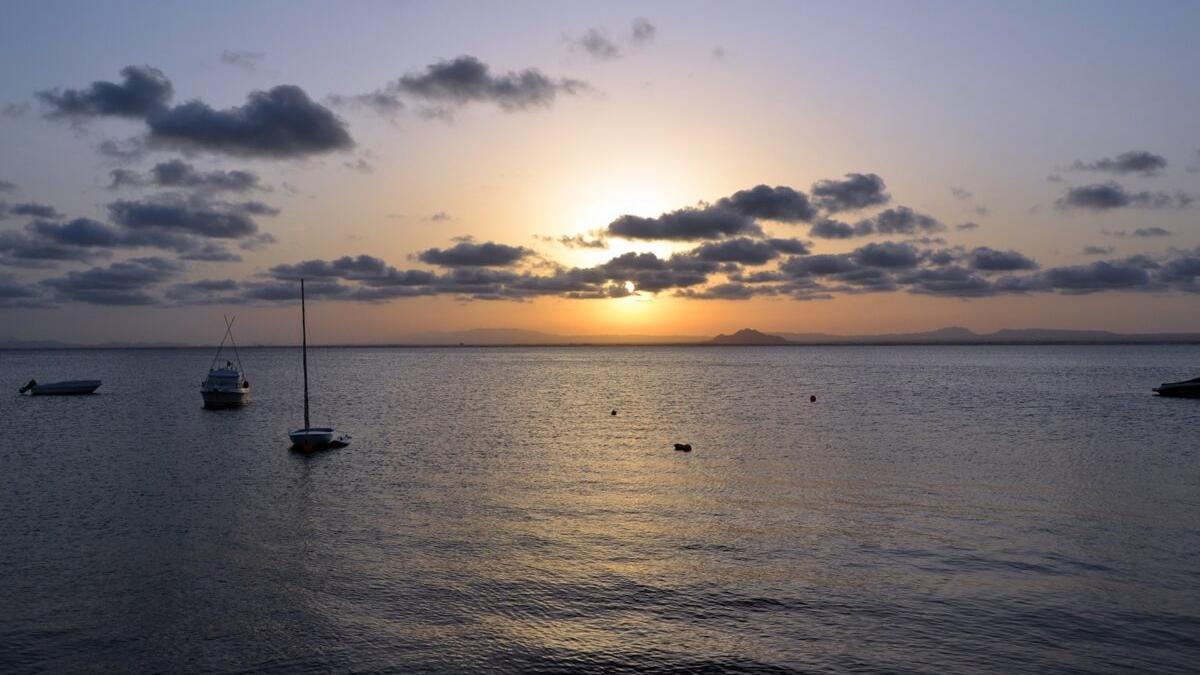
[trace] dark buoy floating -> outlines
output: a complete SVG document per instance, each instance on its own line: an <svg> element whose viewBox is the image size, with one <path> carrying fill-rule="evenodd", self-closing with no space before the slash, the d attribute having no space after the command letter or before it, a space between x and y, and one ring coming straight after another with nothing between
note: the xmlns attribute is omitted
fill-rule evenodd
<svg viewBox="0 0 1200 675"><path fill-rule="evenodd" d="M811 402L816 402L817 398L815 395L810 395L809 400Z"/></svg>
<svg viewBox="0 0 1200 675"><path fill-rule="evenodd" d="M690 444L678 443L674 443L674 451L688 452L692 451L692 447Z"/></svg>
<svg viewBox="0 0 1200 675"><path fill-rule="evenodd" d="M614 409L611 411L611 415L613 416L617 416L617 411L618 410Z"/></svg>

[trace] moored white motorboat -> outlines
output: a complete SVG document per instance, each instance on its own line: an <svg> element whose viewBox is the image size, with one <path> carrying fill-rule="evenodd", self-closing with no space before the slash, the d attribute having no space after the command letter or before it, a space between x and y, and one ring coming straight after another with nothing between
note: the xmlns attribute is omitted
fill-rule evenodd
<svg viewBox="0 0 1200 675"><path fill-rule="evenodd" d="M215 355L206 379L202 382L201 393L205 408L213 409L239 407L246 405L250 400L250 385L242 370L240 359L232 333L232 326L236 316L232 319L225 319L227 329ZM230 340L237 362L236 366L232 361L226 361L224 366L218 367L217 364L226 340Z"/></svg>
<svg viewBox="0 0 1200 675"><path fill-rule="evenodd" d="M225 367L211 369L201 387L201 393L205 408L213 409L218 408L240 407L250 403L250 388L249 383L242 375L239 368L229 361Z"/></svg>
<svg viewBox="0 0 1200 675"><path fill-rule="evenodd" d="M1189 380L1170 383L1164 383L1152 390L1160 396L1173 397L1200 398L1200 377Z"/></svg>
<svg viewBox="0 0 1200 675"><path fill-rule="evenodd" d="M84 395L93 394L103 383L99 380L82 380L68 381L40 384L35 380L31 380L19 390L19 393L28 393L34 396L57 395L61 396L74 395Z"/></svg>

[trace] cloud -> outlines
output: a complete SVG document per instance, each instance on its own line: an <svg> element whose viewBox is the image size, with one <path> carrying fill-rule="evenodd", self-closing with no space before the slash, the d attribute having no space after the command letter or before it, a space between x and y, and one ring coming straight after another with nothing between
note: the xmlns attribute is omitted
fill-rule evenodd
<svg viewBox="0 0 1200 675"><path fill-rule="evenodd" d="M444 211L437 211L424 219L431 222L447 222L453 220L452 216Z"/></svg>
<svg viewBox="0 0 1200 675"><path fill-rule="evenodd" d="M169 193L143 200L118 200L107 205L112 222L133 230L151 228L210 238L239 239L253 236L258 233L258 228L252 216L277 214L278 210L259 202L232 203L193 198L189 199Z"/></svg>
<svg viewBox="0 0 1200 675"><path fill-rule="evenodd" d="M254 71L265 57L267 55L263 52L243 50L223 50L219 57L221 63L237 67L249 71Z"/></svg>
<svg viewBox="0 0 1200 675"><path fill-rule="evenodd" d="M608 225L606 232L609 236L628 239L684 241L715 239L738 235L762 235L762 230L751 218L727 208L715 207L681 209L663 214L655 218L651 218L629 215L623 215Z"/></svg>
<svg viewBox="0 0 1200 675"><path fill-rule="evenodd" d="M633 20L631 27L631 41L637 45L643 45L653 42L657 34L657 27L646 18L638 17Z"/></svg>
<svg viewBox="0 0 1200 675"><path fill-rule="evenodd" d="M61 217L54 207L48 205L32 202L9 204L0 200L0 219L16 216L40 218L57 218Z"/></svg>
<svg viewBox="0 0 1200 675"><path fill-rule="evenodd" d="M46 306L39 299L40 294L39 290L17 280L12 275L0 275L0 308L32 308Z"/></svg>
<svg viewBox="0 0 1200 675"><path fill-rule="evenodd" d="M0 107L0 116L12 119L16 119L24 116L30 109L30 104L27 102L21 102L17 103L7 103Z"/></svg>
<svg viewBox="0 0 1200 675"><path fill-rule="evenodd" d="M767 241L747 239L743 237L723 241L706 243L693 250L691 254L702 260L714 262L734 262L747 265L761 265L779 256L780 252Z"/></svg>
<svg viewBox="0 0 1200 675"><path fill-rule="evenodd" d="M576 235L574 236L564 236L560 237L555 241L568 248L608 249L608 243L601 235L593 239L588 239L582 235Z"/></svg>
<svg viewBox="0 0 1200 675"><path fill-rule="evenodd" d="M534 107L550 107L559 94L573 95L588 89L588 84L578 80L549 78L535 67L493 76L488 65L473 56L464 55L451 60L443 60L427 66L424 72L405 75L392 86L392 90L430 101L446 103L459 106L474 102L491 102L509 112Z"/></svg>
<svg viewBox="0 0 1200 675"><path fill-rule="evenodd" d="M1114 251L1113 247L1107 247L1091 245L1085 245L1082 250L1082 254L1091 256L1108 255Z"/></svg>
<svg viewBox="0 0 1200 675"><path fill-rule="evenodd" d="M173 85L163 72L150 66L128 66L119 71L124 80L120 83L97 81L84 89L58 89L39 91L35 95L47 109L46 116L52 118L68 118L79 119L101 116L114 116L136 118L143 118L162 111L173 95Z"/></svg>
<svg viewBox="0 0 1200 675"><path fill-rule="evenodd" d="M112 263L107 267L68 272L65 276L42 280L39 284L51 290L57 300L81 302L102 305L147 305L155 303L155 299L148 291L179 274L183 267L177 262L157 257L147 257Z"/></svg>
<svg viewBox="0 0 1200 675"><path fill-rule="evenodd" d="M1104 158L1088 163L1078 160L1071 165L1071 169L1081 171L1104 172L1118 174L1140 174L1144 176L1154 176L1167 167L1168 163L1164 157L1147 151L1128 151L1111 158Z"/></svg>
<svg viewBox="0 0 1200 675"><path fill-rule="evenodd" d="M585 50L588 54L597 59L604 60L612 60L620 57L621 53L615 44L601 31L595 28L590 28L577 42L578 46Z"/></svg>
<svg viewBox="0 0 1200 675"><path fill-rule="evenodd" d="M853 225L827 218L823 218L813 224L809 231L809 236L826 239L845 239L869 235L874 232L874 225L869 221L862 221Z"/></svg>
<svg viewBox="0 0 1200 675"><path fill-rule="evenodd" d="M1098 211L1129 207L1146 208L1185 208L1193 204L1194 198L1184 193L1169 194L1161 192L1144 191L1133 193L1127 191L1120 185L1113 182L1068 188L1055 204L1061 209L1077 208Z"/></svg>
<svg viewBox="0 0 1200 675"><path fill-rule="evenodd" d="M955 226L955 229L961 231L966 231L978 229L980 227L977 223L973 222L965 222Z"/></svg>
<svg viewBox="0 0 1200 675"><path fill-rule="evenodd" d="M1043 277L1050 287L1071 294L1084 294L1102 291L1147 289L1150 285L1151 275L1142 265L1129 261L1098 261L1087 265L1052 268L1045 271Z"/></svg>
<svg viewBox="0 0 1200 675"><path fill-rule="evenodd" d="M311 100L302 88L291 85L280 85L269 90L252 92L244 105L217 111L199 100L157 112L147 118L150 142L157 146L191 151L219 153L246 157L293 158L353 148L354 144L345 124L327 108Z"/></svg>
<svg viewBox="0 0 1200 675"><path fill-rule="evenodd" d="M353 162L346 162L342 164L349 169L360 173L367 174L373 173L375 169L373 165L362 158L358 158Z"/></svg>
<svg viewBox="0 0 1200 675"><path fill-rule="evenodd" d="M855 227L867 230L872 230L881 234L911 234L938 232L946 230L946 226L933 217L917 212L907 207L902 206L885 210L873 217L859 222Z"/></svg>
<svg viewBox="0 0 1200 675"><path fill-rule="evenodd" d="M156 186L159 187L193 189L201 192L214 193L225 191L241 193L257 190L265 190L258 175L251 171L242 170L199 172L193 165L178 159L156 164L146 176L127 169L115 169L110 171L111 182L109 188Z"/></svg>
<svg viewBox="0 0 1200 675"><path fill-rule="evenodd" d="M429 264L448 267L472 267L505 266L513 265L534 252L524 247L499 244L488 242L483 243L461 242L447 249L432 248L418 254L416 259Z"/></svg>
<svg viewBox="0 0 1200 675"><path fill-rule="evenodd" d="M98 144L96 148L101 155L120 162L130 162L142 158L147 152L144 139L137 137L123 140L108 139Z"/></svg>
<svg viewBox="0 0 1200 675"><path fill-rule="evenodd" d="M15 192L18 188L16 184L9 181L4 180L0 180L0 193L7 192Z"/></svg>
<svg viewBox="0 0 1200 675"><path fill-rule="evenodd" d="M886 187L882 178L875 174L847 173L843 180L824 180L814 183L810 191L816 205L829 213L857 210L887 203L892 198L886 191Z"/></svg>
<svg viewBox="0 0 1200 675"><path fill-rule="evenodd" d="M712 57L716 60L720 61L725 59L727 55L727 51L721 46L717 46L712 49L710 53Z"/></svg>
<svg viewBox="0 0 1200 675"><path fill-rule="evenodd" d="M998 250L987 247L977 247L970 252L969 258L971 269L987 272L993 272L1027 270L1037 269L1039 265L1033 260L1014 250Z"/></svg>
<svg viewBox="0 0 1200 675"><path fill-rule="evenodd" d="M1155 226L1146 228L1137 228L1131 232L1126 230L1101 230L1101 233L1107 236L1118 238L1134 237L1139 238L1145 238L1166 237L1175 235L1172 231L1159 227Z"/></svg>
<svg viewBox="0 0 1200 675"><path fill-rule="evenodd" d="M406 108L405 104L396 93L380 89L369 93L348 96L338 95L331 95L325 98L331 105L346 108L354 108L359 107L367 109L386 118L393 120Z"/></svg>
<svg viewBox="0 0 1200 675"><path fill-rule="evenodd" d="M792 223L797 222L807 222L816 217L817 212L804 193L785 186L770 187L763 183L747 190L742 190L718 201L717 206L730 210L750 218Z"/></svg>
<svg viewBox="0 0 1200 675"><path fill-rule="evenodd" d="M61 262L85 262L106 254L90 249L62 243L28 232L7 230L0 232L0 264L11 266L30 267L45 267Z"/></svg>
<svg viewBox="0 0 1200 675"><path fill-rule="evenodd" d="M950 189L951 194L956 198L962 200L969 200L973 198L973 193L961 187L956 187L952 186Z"/></svg>
<svg viewBox="0 0 1200 675"><path fill-rule="evenodd" d="M868 267L891 268L906 268L915 267L920 261L920 253L915 247L908 243L894 242L879 242L867 244L855 250L851 255L855 262Z"/></svg>

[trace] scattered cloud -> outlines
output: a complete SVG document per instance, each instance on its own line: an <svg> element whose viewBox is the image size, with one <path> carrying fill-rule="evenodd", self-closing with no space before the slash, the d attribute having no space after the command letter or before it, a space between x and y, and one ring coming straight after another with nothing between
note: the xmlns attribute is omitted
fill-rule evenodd
<svg viewBox="0 0 1200 675"><path fill-rule="evenodd" d="M733 211L749 218L786 222L807 222L816 217L817 212L804 193L785 186L770 187L763 183L748 190L741 190L717 202L718 207Z"/></svg>
<svg viewBox="0 0 1200 675"><path fill-rule="evenodd" d="M603 236L599 236L589 239L583 235L575 235L573 236L565 236L559 237L556 241L560 244L568 248L608 249L608 242Z"/></svg>
<svg viewBox="0 0 1200 675"><path fill-rule="evenodd" d="M464 241L446 249L432 248L418 254L417 259L425 263L447 267L469 267L510 266L533 254L529 248L492 243L493 242L478 243Z"/></svg>
<svg viewBox="0 0 1200 675"><path fill-rule="evenodd" d="M944 231L947 227L935 218L915 211L908 207L898 206L881 212L873 217L859 222L855 227L876 232L880 234L902 234L911 235L921 233L930 233Z"/></svg>
<svg viewBox="0 0 1200 675"><path fill-rule="evenodd" d="M1070 166L1072 170L1110 173L1119 174L1139 174L1146 177L1156 175L1166 168L1168 163L1165 157L1146 151L1127 151L1114 157L1108 157L1086 163L1081 160L1077 160Z"/></svg>
<svg viewBox="0 0 1200 675"><path fill-rule="evenodd" d="M727 51L721 46L717 46L711 50L710 55L716 60L720 61L725 59L727 55Z"/></svg>
<svg viewBox="0 0 1200 675"><path fill-rule="evenodd" d="M131 66L124 67L120 72L123 79L121 83L98 81L83 89L57 89L38 91L35 96L46 108L45 116L52 118L70 118L78 120L101 116L114 116L134 118L144 118L164 110L174 92L172 83L159 69L148 66Z"/></svg>
<svg viewBox="0 0 1200 675"><path fill-rule="evenodd" d="M646 18L638 17L633 20L631 28L631 41L636 45L642 45L650 43L654 41L657 35L657 27Z"/></svg>
<svg viewBox="0 0 1200 675"><path fill-rule="evenodd" d="M61 216L54 207L47 205L34 202L27 202L10 204L0 200L0 219L12 217L60 218Z"/></svg>
<svg viewBox="0 0 1200 675"><path fill-rule="evenodd" d="M256 70L259 65L267 55L263 52L244 50L223 50L219 57L221 63L250 71Z"/></svg>
<svg viewBox="0 0 1200 675"><path fill-rule="evenodd" d="M955 229L959 231L968 231L977 229L981 226L974 222L965 222L955 226Z"/></svg>
<svg viewBox="0 0 1200 675"><path fill-rule="evenodd" d="M1032 259L1014 250L998 250L987 247L977 247L970 252L969 259L971 268L982 272L1006 272L1037 269L1039 265Z"/></svg>
<svg viewBox="0 0 1200 675"><path fill-rule="evenodd" d="M583 81L565 78L554 79L533 68L496 75L492 73L489 66L473 56L463 55L451 60L443 60L427 66L424 71L405 75L391 85L388 90L409 95L423 100L460 106L475 102L490 102L509 112L535 107L550 107L559 94L574 95L589 89Z"/></svg>
<svg viewBox="0 0 1200 675"><path fill-rule="evenodd" d="M205 238L234 239L248 238L259 233L253 216L276 215L277 210L260 202L250 201L238 203L223 202L201 198L188 198L174 193L166 193L142 200L118 200L107 205L110 217L114 223L133 230L152 229L191 235Z"/></svg>
<svg viewBox="0 0 1200 675"><path fill-rule="evenodd" d="M1090 245L1085 245L1082 250L1082 255L1094 256L1109 255L1114 251L1113 247L1109 247Z"/></svg>
<svg viewBox="0 0 1200 675"><path fill-rule="evenodd" d="M1055 204L1061 209L1071 209L1075 208L1096 211L1101 211L1128 207L1139 208L1188 208L1194 201L1193 197L1181 192L1171 194L1150 191L1130 192L1116 182L1108 182L1068 188Z"/></svg>
<svg viewBox="0 0 1200 675"><path fill-rule="evenodd" d="M886 187L882 178L875 174L847 173L843 180L820 180L812 186L810 191L816 205L829 213L836 213L844 211L851 211L884 204L890 201L891 197L886 191Z"/></svg>
<svg viewBox="0 0 1200 675"><path fill-rule="evenodd" d="M225 191L239 193L265 189L256 173L246 170L217 170L206 172L199 171L191 164L178 159L157 163L146 175L127 169L115 169L110 171L110 189L114 190L127 187L144 187L151 186L169 188L190 189L211 194Z"/></svg>
<svg viewBox="0 0 1200 675"><path fill-rule="evenodd" d="M809 235L816 238L829 239L846 239L874 234L874 225L869 221L861 221L854 225L827 218L822 218L813 224L809 231Z"/></svg>
<svg viewBox="0 0 1200 675"><path fill-rule="evenodd" d="M144 257L113 263L106 267L97 267L82 271L71 271L64 276L42 280L40 284L51 291L56 301L71 301L102 305L147 305L156 303L155 297L149 292L156 286L178 275L184 269L180 263L158 257Z"/></svg>
<svg viewBox="0 0 1200 675"><path fill-rule="evenodd" d="M1101 233L1107 236L1122 238L1130 237L1143 238L1164 237L1173 236L1173 232L1161 227L1153 226L1155 227L1137 228L1131 231L1125 230L1102 230Z"/></svg>
<svg viewBox="0 0 1200 675"><path fill-rule="evenodd" d="M452 216L444 211L437 211L424 219L430 222L448 222L453 220Z"/></svg>
<svg viewBox="0 0 1200 675"><path fill-rule="evenodd" d="M375 169L371 163L362 158L358 158L352 162L344 162L343 165L350 170L365 174L373 173Z"/></svg>
<svg viewBox="0 0 1200 675"><path fill-rule="evenodd" d="M956 198L962 200L969 200L973 198L973 193L961 187L956 187L952 186L950 189L951 194Z"/></svg>
<svg viewBox="0 0 1200 675"><path fill-rule="evenodd" d="M0 116L12 119L22 118L30 109L30 104L27 102L21 102L17 103L7 103L0 107Z"/></svg>
<svg viewBox="0 0 1200 675"><path fill-rule="evenodd" d="M601 60L612 60L620 57L621 53L618 47L600 29L590 28L584 35L577 40L576 44L591 56Z"/></svg>
<svg viewBox="0 0 1200 675"><path fill-rule="evenodd" d="M606 232L608 236L629 239L684 241L715 239L738 235L760 235L763 231L751 218L727 208L715 207L698 207L680 209L651 218L629 215L623 215L608 225Z"/></svg>

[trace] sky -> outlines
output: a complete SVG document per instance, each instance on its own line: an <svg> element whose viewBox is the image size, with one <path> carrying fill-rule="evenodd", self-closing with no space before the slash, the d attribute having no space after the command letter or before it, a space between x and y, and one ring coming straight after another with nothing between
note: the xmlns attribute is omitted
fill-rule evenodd
<svg viewBox="0 0 1200 675"><path fill-rule="evenodd" d="M337 343L385 343L415 332L516 327L572 335L708 335L750 327L773 332L886 333L964 326L979 331L1027 327L1200 332L1200 87L1195 86L1197 3L1019 2L472 3L460 2L2 2L0 55L0 337L72 341L219 342L225 315L235 315L242 343L291 343L297 335L298 278L306 278L314 338Z"/></svg>

